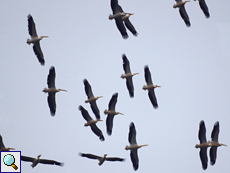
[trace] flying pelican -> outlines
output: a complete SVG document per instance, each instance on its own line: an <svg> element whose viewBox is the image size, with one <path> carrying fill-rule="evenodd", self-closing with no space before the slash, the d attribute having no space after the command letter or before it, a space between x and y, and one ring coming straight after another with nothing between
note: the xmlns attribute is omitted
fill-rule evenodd
<svg viewBox="0 0 230 173"><path fill-rule="evenodd" d="M65 165L63 163L52 160L40 159L41 155L38 155L37 158L27 157L29 156L22 156L21 154L21 160L24 161L28 162L32 162L31 166L32 166L33 169L38 163L46 164L55 165L61 166Z"/></svg>
<svg viewBox="0 0 230 173"><path fill-rule="evenodd" d="M184 6L185 4L186 3L191 1L174 0L176 1L176 4L173 5L173 8L179 8L179 12L186 25L186 26L190 27L191 26L188 15L186 11Z"/></svg>
<svg viewBox="0 0 230 173"><path fill-rule="evenodd" d="M206 17L207 18L211 17L210 16L208 8L206 4L205 0L198 0L199 2L200 7L205 15ZM197 0L193 0L195 1Z"/></svg>
<svg viewBox="0 0 230 173"><path fill-rule="evenodd" d="M118 112L115 111L115 107L117 102L118 93L115 93L110 100L108 108L108 110L106 110L105 109L104 114L108 114L106 121L107 130L107 134L110 135L112 134L113 122L114 116L118 114L124 115L122 113Z"/></svg>
<svg viewBox="0 0 230 173"><path fill-rule="evenodd" d="M207 148L211 146L210 142L208 141L207 143L206 136L206 130L204 121L202 121L204 120L200 121L199 130L198 137L200 141L200 144L196 144L195 148L200 148L200 153L199 151L200 158L202 165L202 167L205 171L207 168L208 159L207 156Z"/></svg>
<svg viewBox="0 0 230 173"><path fill-rule="evenodd" d="M126 146L125 149L127 150L131 150L130 155L134 170L136 171L138 169L139 165L139 161L137 151L138 149L144 146L148 146L147 144L145 145L137 145L136 138L136 131L135 126L133 122L131 122L130 125L128 140L130 144L130 146Z"/></svg>
<svg viewBox="0 0 230 173"><path fill-rule="evenodd" d="M217 121L214 125L211 135L211 142L210 157L211 165L214 165L216 161L217 155L217 147L222 146L228 146L224 144L218 142L219 128L219 122Z"/></svg>
<svg viewBox="0 0 230 173"><path fill-rule="evenodd" d="M147 89L148 91L148 95L150 100L152 104L155 109L158 108L158 105L154 90L157 87L161 87L157 85L153 85L151 77L151 74L147 65L144 67L145 75L145 80L147 84L147 86L144 85L142 89L145 90Z"/></svg>
<svg viewBox="0 0 230 173"><path fill-rule="evenodd" d="M103 154L105 155L102 157L96 155L90 154L80 153L78 154L82 157L86 157L90 159L97 159L99 161L98 165L101 166L104 162L105 161L121 161L121 162L125 160L126 159L115 157L107 157L106 158L107 154Z"/></svg>
<svg viewBox="0 0 230 173"><path fill-rule="evenodd" d="M96 102L97 99L102 97L103 96L94 97L91 87L91 86L85 78L83 81L83 82L85 86L85 92L88 97L88 100L85 100L85 103L90 103L91 108L97 119L100 119L100 113L98 108Z"/></svg>
<svg viewBox="0 0 230 173"><path fill-rule="evenodd" d="M40 40L49 36L42 36L38 37L36 30L35 24L32 16L30 14L26 17L28 17L28 30L31 37L31 39L27 39L27 44L31 45L29 44L33 43L34 44L33 47L34 52L36 55L41 65L44 65L45 63L44 57L40 46Z"/></svg>
<svg viewBox="0 0 230 173"><path fill-rule="evenodd" d="M0 137L0 151L4 151L15 150L14 148L6 148L4 145L3 140L1 134Z"/></svg>
<svg viewBox="0 0 230 173"><path fill-rule="evenodd" d="M90 126L92 131L99 137L101 141L104 141L105 140L101 130L97 127L96 123L99 121L103 121L101 120L97 120L99 119L93 120L88 113L87 109L86 111L80 104L79 109L80 110L83 117L83 118L88 122L83 125L86 126Z"/></svg>
<svg viewBox="0 0 230 173"><path fill-rule="evenodd" d="M125 26L127 27L134 36L137 36L138 33L137 32L132 24L129 19L130 16L134 14L128 13L124 13L123 9L122 8L118 3L118 0L111 0L111 6L113 13L113 15L109 15L109 18L110 20L115 19L115 20L117 27L119 30L123 38L126 39L128 38L128 33L127 35L126 29ZM124 24L125 22L125 25L124 27ZM123 24L123 20L124 22Z"/></svg>
<svg viewBox="0 0 230 173"><path fill-rule="evenodd" d="M126 78L126 83L129 93L130 97L134 97L134 90L132 78L133 76L138 74L140 73L135 73L133 74L131 73L129 60L127 58L125 54L122 55L123 63L123 68L125 72L125 74L122 74L121 77L122 79Z"/></svg>
<svg viewBox="0 0 230 173"><path fill-rule="evenodd" d="M67 92L66 90L62 89L56 89L55 84L55 78L56 74L55 72L55 68L52 66L49 71L49 76L48 74L47 82L48 88L44 88L43 91L45 93L49 92L48 98L48 102L50 110L51 115L54 116L56 111L56 105L55 96L56 92L62 91L66 91Z"/></svg>

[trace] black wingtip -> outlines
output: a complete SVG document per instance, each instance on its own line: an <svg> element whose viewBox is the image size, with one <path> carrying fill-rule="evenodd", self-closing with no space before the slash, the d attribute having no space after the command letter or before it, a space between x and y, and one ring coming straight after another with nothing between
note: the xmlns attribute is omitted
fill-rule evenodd
<svg viewBox="0 0 230 173"><path fill-rule="evenodd" d="M84 108L80 105L78 108L81 112Z"/></svg>
<svg viewBox="0 0 230 173"><path fill-rule="evenodd" d="M103 141L105 140L104 136L100 136L100 140Z"/></svg>
<svg viewBox="0 0 230 173"><path fill-rule="evenodd" d="M128 39L128 35L122 35L123 40L124 39Z"/></svg>

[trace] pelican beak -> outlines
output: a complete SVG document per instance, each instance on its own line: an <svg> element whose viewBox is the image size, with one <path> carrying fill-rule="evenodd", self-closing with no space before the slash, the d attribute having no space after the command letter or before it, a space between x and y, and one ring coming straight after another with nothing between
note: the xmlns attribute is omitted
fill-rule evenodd
<svg viewBox="0 0 230 173"><path fill-rule="evenodd" d="M160 87L162 86L155 85L155 89L156 87Z"/></svg>
<svg viewBox="0 0 230 173"><path fill-rule="evenodd" d="M135 73L132 75L136 75L140 73Z"/></svg>
<svg viewBox="0 0 230 173"><path fill-rule="evenodd" d="M96 120L99 121L104 121L102 120Z"/></svg>
<svg viewBox="0 0 230 173"><path fill-rule="evenodd" d="M36 156L39 158L42 156L40 155Z"/></svg>
<svg viewBox="0 0 230 173"><path fill-rule="evenodd" d="M9 148L9 150L15 150L15 148Z"/></svg>
<svg viewBox="0 0 230 173"><path fill-rule="evenodd" d="M102 98L104 96L99 96L96 98Z"/></svg>
<svg viewBox="0 0 230 173"><path fill-rule="evenodd" d="M58 90L67 92L67 90L61 89Z"/></svg>
<svg viewBox="0 0 230 173"><path fill-rule="evenodd" d="M118 114L125 115L122 113L118 112Z"/></svg>
<svg viewBox="0 0 230 173"><path fill-rule="evenodd" d="M220 145L227 146L226 144L222 144Z"/></svg>
<svg viewBox="0 0 230 173"><path fill-rule="evenodd" d="M48 36L41 36L41 38L48 38Z"/></svg>
<svg viewBox="0 0 230 173"><path fill-rule="evenodd" d="M123 13L129 16L134 15L134 13Z"/></svg>

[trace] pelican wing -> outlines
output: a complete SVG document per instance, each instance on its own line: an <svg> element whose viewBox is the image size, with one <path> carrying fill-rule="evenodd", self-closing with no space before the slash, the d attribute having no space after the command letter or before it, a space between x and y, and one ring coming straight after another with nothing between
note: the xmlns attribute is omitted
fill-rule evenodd
<svg viewBox="0 0 230 173"><path fill-rule="evenodd" d="M149 70L149 67L147 65L144 67L145 75L145 80L148 86L149 85L153 85L151 77L151 74Z"/></svg>
<svg viewBox="0 0 230 173"><path fill-rule="evenodd" d="M24 161L28 162L32 162L36 159L31 157L21 155L21 160Z"/></svg>
<svg viewBox="0 0 230 173"><path fill-rule="evenodd" d="M113 14L116 14L117 13L119 9L118 8L119 4L118 6L118 0L111 0L111 8L113 12Z"/></svg>
<svg viewBox="0 0 230 173"><path fill-rule="evenodd" d="M130 155L133 166L133 169L136 171L138 169L139 165L138 153L137 149L133 149L135 150L131 150Z"/></svg>
<svg viewBox="0 0 230 173"><path fill-rule="evenodd" d="M26 17L28 17L28 29L29 33L32 38L35 37L37 37L36 29L34 21L32 16L30 14Z"/></svg>
<svg viewBox="0 0 230 173"><path fill-rule="evenodd" d="M211 165L214 165L216 161L217 155L217 147L216 146L212 146L210 150L210 159Z"/></svg>
<svg viewBox="0 0 230 173"><path fill-rule="evenodd" d="M45 63L44 57L40 46L40 42L36 42L35 44L34 42L33 48L34 52L37 57L39 62L40 62L41 65L44 65Z"/></svg>
<svg viewBox="0 0 230 173"><path fill-rule="evenodd" d="M91 121L92 119L89 114L87 110L85 108L84 110L84 106L83 108L80 104L79 109L80 110L83 117L87 122Z"/></svg>
<svg viewBox="0 0 230 173"><path fill-rule="evenodd" d="M207 168L208 159L207 156L207 147L203 148L200 148L200 153L199 151L200 158L202 165L202 167L205 171Z"/></svg>
<svg viewBox="0 0 230 173"><path fill-rule="evenodd" d="M189 19L189 18L185 9L184 5L180 7L179 12L186 25L186 26L190 27L191 25Z"/></svg>
<svg viewBox="0 0 230 173"><path fill-rule="evenodd" d="M128 78L126 78L126 85L129 92L130 97L134 97L134 88L133 84L132 77Z"/></svg>
<svg viewBox="0 0 230 173"><path fill-rule="evenodd" d="M111 110L115 111L115 107L117 102L118 93L114 93L116 94L113 94L112 98L110 99L109 106L109 110Z"/></svg>
<svg viewBox="0 0 230 173"><path fill-rule="evenodd" d="M56 104L55 97L56 93L50 93L49 92L48 97L47 99L50 110L51 115L54 116L56 111Z"/></svg>
<svg viewBox="0 0 230 173"><path fill-rule="evenodd" d="M97 106L96 101L97 100L90 102L90 104L91 108L97 119L100 119L100 112Z"/></svg>
<svg viewBox="0 0 230 173"><path fill-rule="evenodd" d="M200 7L205 15L207 19L208 18L210 17L210 16L208 8L206 4L205 0L199 0L199 3Z"/></svg>
<svg viewBox="0 0 230 173"><path fill-rule="evenodd" d="M88 99L92 97L94 97L94 96L92 92L91 86L88 82L87 79L85 79L83 80L85 87L85 92L88 97Z"/></svg>
<svg viewBox="0 0 230 173"><path fill-rule="evenodd" d="M6 149L5 148L2 137L0 134L0 150L2 149Z"/></svg>
<svg viewBox="0 0 230 173"><path fill-rule="evenodd" d="M49 71L49 74L47 80L48 89L49 88L56 88L55 85L55 76L56 78L55 67L53 66L52 65Z"/></svg>
<svg viewBox="0 0 230 173"><path fill-rule="evenodd" d="M218 142L219 126L219 122L217 121L214 125L211 135L211 138L212 142Z"/></svg>
<svg viewBox="0 0 230 173"><path fill-rule="evenodd" d="M128 33L127 35L126 29L122 20L122 18L116 18L115 21L117 27L121 34L124 39L127 39L128 37Z"/></svg>
<svg viewBox="0 0 230 173"><path fill-rule="evenodd" d="M131 22L130 22L129 18L126 18L124 22L125 22L125 25L134 36L137 36L138 34Z"/></svg>
<svg viewBox="0 0 230 173"><path fill-rule="evenodd" d="M39 158L39 163L46 164L54 165L63 166L63 163L52 160L40 159Z"/></svg>
<svg viewBox="0 0 230 173"><path fill-rule="evenodd" d="M156 98L154 88L153 88L149 90L148 93L149 98L154 108L157 109L158 107L157 99Z"/></svg>
<svg viewBox="0 0 230 173"><path fill-rule="evenodd" d="M104 141L105 140L101 130L99 129L95 123L91 125L91 128L94 133L99 137L101 141Z"/></svg>
<svg viewBox="0 0 230 173"><path fill-rule="evenodd" d="M129 135L128 139L130 144L137 144L136 139L136 131L135 126L133 122L131 122L130 125Z"/></svg>
<svg viewBox="0 0 230 173"><path fill-rule="evenodd" d="M200 123L199 131L198 135L200 142L200 144L205 143L207 143L206 138L206 130L204 121L202 120Z"/></svg>
<svg viewBox="0 0 230 173"><path fill-rule="evenodd" d="M109 135L113 134L112 133L113 123L114 115L108 114L106 121L107 133Z"/></svg>
<svg viewBox="0 0 230 173"><path fill-rule="evenodd" d="M127 58L125 54L122 55L123 63L123 68L125 72L125 74L127 74L131 73L129 60Z"/></svg>
<svg viewBox="0 0 230 173"><path fill-rule="evenodd" d="M110 161L124 161L126 159L115 157L106 157L105 160Z"/></svg>
<svg viewBox="0 0 230 173"><path fill-rule="evenodd" d="M82 157L86 157L90 159L100 159L101 157L96 155L90 154L80 153L78 154Z"/></svg>

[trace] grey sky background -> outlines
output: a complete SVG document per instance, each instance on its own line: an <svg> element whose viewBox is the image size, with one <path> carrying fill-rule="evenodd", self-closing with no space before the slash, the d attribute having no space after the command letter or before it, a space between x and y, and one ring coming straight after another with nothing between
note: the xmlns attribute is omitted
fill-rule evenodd
<svg viewBox="0 0 230 173"><path fill-rule="evenodd" d="M8 1L0 1L0 45L1 49L0 68L1 77L0 94L1 133L6 147L14 147L24 155L34 157L40 154L43 159L52 159L66 163L63 167L38 164L32 171L30 163L22 162L22 173L29 173L50 172L48 173L79 172L89 173L93 171L103 173L114 172L134 172L130 158L130 152L124 149L128 142L129 123L134 121L137 132L137 143L150 145L139 149L139 168L137 172L143 173L150 172L166 173L171 172L204 172L199 157L199 149L195 149L195 144L199 143L198 137L199 121L205 120L207 140L210 140L212 128L216 121L220 122L219 142L230 145L230 115L230 95L229 91L230 55L230 19L229 1L214 1L206 0L210 14L210 18L206 19L199 6L198 1L191 1L185 5L191 24L190 28L186 27L179 14L179 10L173 8L174 1L130 1L118 0L125 12L135 13L129 18L139 34L136 38L128 31L129 39L123 40L114 22L107 18L112 12L109 1L72 1L36 0ZM104 96L97 101L102 121L97 124L104 134L105 141L101 142L97 136L93 134L89 127L84 127L85 121L77 107L81 105L95 118L89 104L83 103L86 99L83 82L85 78L89 81L95 96ZM56 72L56 87L68 90L68 92L61 92L56 94L57 109L55 117L51 117L47 101L47 95L41 91L47 86L46 81L50 66L55 66ZM26 45L26 41L29 37L27 18L28 13L32 15L36 25L36 29L39 36L50 36L41 40L41 46L46 62L45 66L41 66L34 53L31 45ZM113 135L107 136L106 130L104 110L108 108L109 100L115 92L119 92L116 110L125 114L116 116L114 120ZM153 109L147 94L142 88L145 84L144 75L144 65L149 66L152 76L153 83L162 86L155 90L159 106L157 110ZM230 161L229 146L218 148L216 165L211 166L209 162L206 172L227 172L230 168ZM130 98L125 83L120 77L123 72L121 55L125 53L130 62L131 72L141 73L133 77L134 87L134 98ZM120 157L125 158L126 162L105 162L102 166L98 166L98 161L77 156L79 152Z"/></svg>

